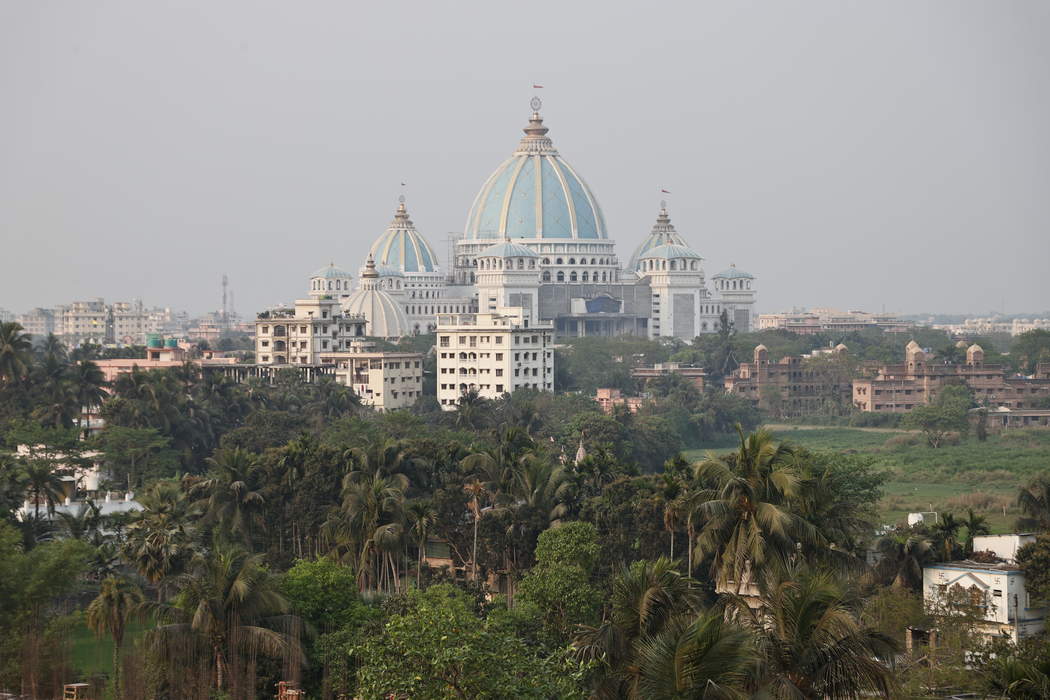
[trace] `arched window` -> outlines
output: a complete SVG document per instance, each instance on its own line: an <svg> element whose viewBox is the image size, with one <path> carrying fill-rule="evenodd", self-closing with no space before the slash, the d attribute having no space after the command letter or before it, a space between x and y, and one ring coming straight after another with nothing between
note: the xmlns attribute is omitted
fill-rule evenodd
<svg viewBox="0 0 1050 700"><path fill-rule="evenodd" d="M576 262L575 258L569 258L568 263L570 265L575 265L576 263Z"/></svg>
<svg viewBox="0 0 1050 700"><path fill-rule="evenodd" d="M593 265L597 264L595 258L591 258L590 263L592 265Z"/></svg>
<svg viewBox="0 0 1050 700"><path fill-rule="evenodd" d="M601 280L602 282L606 282L607 280L607 274L604 270L601 274Z"/></svg>
<svg viewBox="0 0 1050 700"><path fill-rule="evenodd" d="M551 280L551 275L549 271L544 271L542 274L542 281L546 282L550 282Z"/></svg>
<svg viewBox="0 0 1050 700"><path fill-rule="evenodd" d="M589 275L587 271L582 272L582 282L589 282Z"/></svg>
<svg viewBox="0 0 1050 700"><path fill-rule="evenodd" d="M550 265L550 259L546 257L544 257L542 263L545 265Z"/></svg>
<svg viewBox="0 0 1050 700"><path fill-rule="evenodd" d="M536 262L533 258L529 260L528 268L531 269L535 269L536 267Z"/></svg>
<svg viewBox="0 0 1050 700"><path fill-rule="evenodd" d="M524 259L520 257L517 261L517 269L521 270L524 269Z"/></svg>
<svg viewBox="0 0 1050 700"><path fill-rule="evenodd" d="M569 277L570 282L574 282L578 281L576 271L572 271L570 274L570 279Z"/></svg>
<svg viewBox="0 0 1050 700"><path fill-rule="evenodd" d="M557 274L557 282L564 282L565 280L565 276L563 271L558 271Z"/></svg>
<svg viewBox="0 0 1050 700"><path fill-rule="evenodd" d="M671 260L670 263L670 270L674 271L675 269L676 271L676 262L675 260Z"/></svg>
<svg viewBox="0 0 1050 700"><path fill-rule="evenodd" d="M333 282L329 281L327 286L328 290L331 290L332 288L332 283Z"/></svg>
<svg viewBox="0 0 1050 700"><path fill-rule="evenodd" d="M563 263L563 259L559 257L559 258L556 259L556 264L558 265L562 265Z"/></svg>

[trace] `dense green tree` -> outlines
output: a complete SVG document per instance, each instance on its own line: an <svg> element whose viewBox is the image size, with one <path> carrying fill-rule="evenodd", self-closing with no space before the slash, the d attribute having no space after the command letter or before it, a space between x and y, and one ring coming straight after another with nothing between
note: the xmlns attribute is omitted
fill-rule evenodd
<svg viewBox="0 0 1050 700"><path fill-rule="evenodd" d="M409 591L406 610L390 617L379 634L369 635L352 650L359 659L357 695L367 700L378 700L391 696L429 699L540 698L583 698L584 694L575 677L567 673L564 659L540 656L507 631L480 618L474 611L473 599L446 583L422 591Z"/></svg>
<svg viewBox="0 0 1050 700"><path fill-rule="evenodd" d="M0 383L7 384L27 375L32 362L32 345L30 336L24 332L22 326L15 322L1 322L0 327Z"/></svg>
<svg viewBox="0 0 1050 700"><path fill-rule="evenodd" d="M880 537L875 544L876 549L881 555L876 571L880 579L895 588L917 590L921 588L923 566L936 560L934 545L925 535L907 530L899 530Z"/></svg>
<svg viewBox="0 0 1050 700"><path fill-rule="evenodd" d="M960 386L947 386L942 389L941 393L933 403L915 407L905 415L901 425L922 431L930 447L937 448L943 445L947 437L953 433L965 434L969 427L968 412L972 404L972 396L967 388Z"/></svg>
<svg viewBox="0 0 1050 700"><path fill-rule="evenodd" d="M1042 474L1035 477L1018 492L1017 503L1022 513L1022 517L1018 521L1019 529L1036 529L1040 531L1050 530L1050 476Z"/></svg>
<svg viewBox="0 0 1050 700"><path fill-rule="evenodd" d="M1050 362L1050 331L1042 329L1036 329L1018 335L1014 340L1010 352L1010 356L1014 361L1017 369L1026 374L1033 374L1037 364Z"/></svg>
<svg viewBox="0 0 1050 700"><path fill-rule="evenodd" d="M1017 562L1025 574L1026 589L1034 599L1050 603L1050 534L1043 533L1038 535L1035 541L1020 548L1017 553Z"/></svg>

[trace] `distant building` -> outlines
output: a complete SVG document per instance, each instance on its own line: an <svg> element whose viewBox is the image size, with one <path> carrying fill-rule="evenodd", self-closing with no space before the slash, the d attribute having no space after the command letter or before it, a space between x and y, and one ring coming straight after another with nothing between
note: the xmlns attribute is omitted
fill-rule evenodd
<svg viewBox="0 0 1050 700"><path fill-rule="evenodd" d="M43 338L50 334L55 333L55 315L53 310L37 307L17 317L16 321L22 326L23 330L34 338Z"/></svg>
<svg viewBox="0 0 1050 700"><path fill-rule="evenodd" d="M923 597L927 612L935 615L951 615L955 607L964 606L971 612L976 611L980 618L979 631L989 637L1005 637L1014 641L1042 634L1045 628L1045 610L1034 603L1027 589L1024 572L1016 565L1016 553L1020 546L1035 539L1033 535L1015 534L974 538L974 551L991 551L997 560L989 564L969 560L932 564L923 568Z"/></svg>
<svg viewBox="0 0 1050 700"><path fill-rule="evenodd" d="M724 385L727 392L747 398L757 407L783 417L795 417L814 414L825 408L828 400L844 407L849 407L851 392L850 376L846 371L838 372L823 371L806 362L806 358L787 356L776 362L769 361L768 350L764 344L754 348L753 361L741 363L733 373L725 378ZM844 357L849 351L844 344L840 344L832 349L832 356Z"/></svg>
<svg viewBox="0 0 1050 700"><path fill-rule="evenodd" d="M697 390L704 391L706 379L706 371L701 367L690 365L670 362L668 363L657 363L652 366L644 366L636 367L631 370L631 376L647 387L650 381L659 377L674 375L680 376L695 386Z"/></svg>
<svg viewBox="0 0 1050 700"><path fill-rule="evenodd" d="M944 330L955 336L966 336L971 337L980 335L1007 334L1014 336L1034 330L1050 330L1050 318L1025 318L1005 319L1000 317L966 319L960 324L935 324L934 328Z"/></svg>
<svg viewBox="0 0 1050 700"><path fill-rule="evenodd" d="M842 311L826 308L758 315L758 330L781 329L804 335L827 333L837 334L874 328L879 328L887 332L907 332L914 328L915 323L899 318L893 314L878 314L859 311Z"/></svg>
<svg viewBox="0 0 1050 700"><path fill-rule="evenodd" d="M181 366L189 362L204 368L225 367L238 364L237 358L225 356L221 353L209 350L199 353L201 357L195 357L195 347L191 343L181 342L174 338L165 339L158 335L152 335L147 340L144 358L101 359L95 360L107 382L114 382L120 375L131 373L136 367L140 370L167 369Z"/></svg>
<svg viewBox="0 0 1050 700"><path fill-rule="evenodd" d="M1034 378L1009 376L1002 365L984 363L984 351L978 344L971 345L966 352L966 361L962 364L944 364L930 361L928 355L914 340L905 347L905 364L885 365L878 369L875 377L853 381L853 404L859 411L907 413L917 406L932 403L944 386L961 382L971 390L977 403L989 407L1001 406L1014 409L1034 408L1035 402L1050 395L1050 364L1039 364Z"/></svg>
<svg viewBox="0 0 1050 700"><path fill-rule="evenodd" d="M494 313L439 315L437 327L437 396L443 410L454 410L460 396L474 389L484 398L496 399L519 388L530 388L542 391L553 391L554 371L553 344L553 327L551 323L532 324L526 310L520 307L500 308Z"/></svg>
<svg viewBox="0 0 1050 700"><path fill-rule="evenodd" d="M0 308L0 323L11 322L15 320L14 314L8 310L4 308Z"/></svg>
<svg viewBox="0 0 1050 700"><path fill-rule="evenodd" d="M980 411L985 411L985 427L991 434L1013 429L1036 427L1050 427L1050 409L1013 409L1002 406L997 406L985 409L979 408L971 409L970 414L971 423L975 426L981 421Z"/></svg>
<svg viewBox="0 0 1050 700"><path fill-rule="evenodd" d="M255 343L256 363L262 365L321 365L320 353L349 351L353 340L365 336L366 319L361 315L344 315L339 299L327 296L317 296L309 299L297 300L294 307L273 309L258 314L255 323Z"/></svg>
<svg viewBox="0 0 1050 700"><path fill-rule="evenodd" d="M424 357L421 353L376 351L374 343L369 343L359 340L352 340L349 350L341 352L321 353L320 360L322 364L335 366L335 377L338 382L351 388L360 398L362 403L380 412L408 407L416 403L422 395L423 362Z"/></svg>
<svg viewBox="0 0 1050 700"><path fill-rule="evenodd" d="M620 389L612 388L598 388L596 391L595 400L604 413L609 414L613 413L615 407L621 405L626 406L631 413L636 413L645 401L644 397L624 397Z"/></svg>

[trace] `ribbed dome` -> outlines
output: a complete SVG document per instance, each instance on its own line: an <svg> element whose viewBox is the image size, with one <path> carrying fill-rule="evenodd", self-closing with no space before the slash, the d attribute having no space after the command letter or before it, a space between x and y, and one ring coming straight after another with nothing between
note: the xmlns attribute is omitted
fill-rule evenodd
<svg viewBox="0 0 1050 700"><path fill-rule="evenodd" d="M743 278L750 279L754 279L752 275L748 273L737 269L734 263L732 264L729 269L723 271L713 276L713 279L738 279Z"/></svg>
<svg viewBox="0 0 1050 700"><path fill-rule="evenodd" d="M378 276L374 260L370 254L361 281L361 287L344 302L343 309L346 314L362 314L366 319L366 335L374 337L389 338L399 338L408 334L410 326L404 311L396 300L390 294L378 287Z"/></svg>
<svg viewBox="0 0 1050 700"><path fill-rule="evenodd" d="M685 258L698 260L702 260L702 257L688 246L682 245L665 244L652 248L640 257L639 260L652 259L676 259Z"/></svg>
<svg viewBox="0 0 1050 700"><path fill-rule="evenodd" d="M335 279L350 278L351 274L335 266L334 263L330 263L330 265L318 270L311 275L311 279L321 278L328 279Z"/></svg>
<svg viewBox="0 0 1050 700"><path fill-rule="evenodd" d="M384 233L373 243L370 252L378 265L396 268L405 273L433 273L438 271L437 258L427 242L417 230L408 215L404 201L401 201L396 211L394 218Z"/></svg>
<svg viewBox="0 0 1050 700"><path fill-rule="evenodd" d="M488 179L474 201L465 226L465 240L512 238L574 239L591 240L607 238L604 219L596 198L576 171L560 157L547 135L547 131L538 112L534 112L518 148L511 157L502 163Z"/></svg>
<svg viewBox="0 0 1050 700"><path fill-rule="evenodd" d="M502 258L515 257L539 257L537 253L523 245L517 244L506 241L488 247L482 250L478 255L479 258L488 257L498 257Z"/></svg>
<svg viewBox="0 0 1050 700"><path fill-rule="evenodd" d="M648 251L659 246L669 244L687 246L686 242L676 231L670 219L665 205L661 202L661 208L656 221L649 235L636 249L629 260L627 270L637 269L637 264Z"/></svg>

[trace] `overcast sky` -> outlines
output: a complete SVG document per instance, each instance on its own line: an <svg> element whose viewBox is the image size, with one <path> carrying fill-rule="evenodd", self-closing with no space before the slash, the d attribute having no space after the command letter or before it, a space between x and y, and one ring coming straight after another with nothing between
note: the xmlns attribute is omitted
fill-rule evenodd
<svg viewBox="0 0 1050 700"><path fill-rule="evenodd" d="M664 187L677 230L705 257L709 276L733 263L757 275L760 311L819 305L890 311L1036 311L1050 308L1050 2L567 2L277 2L216 0L193 2L0 0L0 307L18 311L99 296L204 312L219 307L221 274L228 273L242 314L305 294L307 274L330 261L356 272L367 248L391 219L403 181L412 219L444 260L448 232L462 229L471 201L489 174L516 146L536 91L555 145L597 194L622 261L653 224Z"/></svg>

